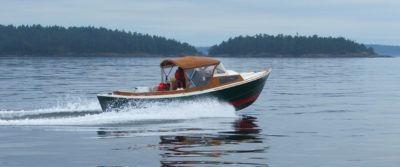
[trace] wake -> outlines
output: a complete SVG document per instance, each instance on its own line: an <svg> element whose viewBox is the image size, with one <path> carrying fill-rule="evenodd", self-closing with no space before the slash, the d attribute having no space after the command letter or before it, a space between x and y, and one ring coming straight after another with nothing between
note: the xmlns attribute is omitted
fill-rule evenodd
<svg viewBox="0 0 400 167"><path fill-rule="evenodd" d="M129 124L142 121L161 120L172 120L191 119L217 117L221 118L226 117L237 117L234 109L230 104L221 103L214 99L202 99L200 100L188 101L182 102L178 101L167 103L153 103L145 104L145 108L141 108L127 107L118 111L102 112L97 100L86 100L79 102L68 102L63 105L58 105L54 107L31 110L5 111L0 111L0 125L63 125L76 126L109 125Z"/></svg>

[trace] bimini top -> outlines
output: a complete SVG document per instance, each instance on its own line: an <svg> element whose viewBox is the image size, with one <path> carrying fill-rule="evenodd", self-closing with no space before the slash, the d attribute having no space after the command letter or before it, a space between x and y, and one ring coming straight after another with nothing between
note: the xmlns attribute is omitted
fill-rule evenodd
<svg viewBox="0 0 400 167"><path fill-rule="evenodd" d="M208 66L213 65L217 65L221 62L220 61L215 59L206 57L190 56L185 56L185 57L174 59L166 59L162 61L160 65L161 67L165 66L174 65L174 64L184 69L190 69L194 68Z"/></svg>

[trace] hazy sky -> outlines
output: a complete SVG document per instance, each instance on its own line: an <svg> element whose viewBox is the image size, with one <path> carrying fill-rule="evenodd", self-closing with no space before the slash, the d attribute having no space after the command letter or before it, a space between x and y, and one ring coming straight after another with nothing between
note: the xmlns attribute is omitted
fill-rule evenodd
<svg viewBox="0 0 400 167"><path fill-rule="evenodd" d="M12 24L16 25L27 24L58 25L67 26L100 26L113 29L121 29L163 36L176 39L197 46L207 46L216 44L235 36L242 35L253 35L261 33L272 34L311 35L316 34L322 36L342 36L363 43L400 45L400 0L144 0L140 1L134 0L0 0L0 24Z"/></svg>

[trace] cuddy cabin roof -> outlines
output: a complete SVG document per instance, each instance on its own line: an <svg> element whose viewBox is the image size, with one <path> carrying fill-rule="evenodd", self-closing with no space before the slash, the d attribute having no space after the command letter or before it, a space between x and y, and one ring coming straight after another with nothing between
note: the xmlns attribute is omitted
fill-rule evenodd
<svg viewBox="0 0 400 167"><path fill-rule="evenodd" d="M220 64L220 61L212 58L207 57L191 56L187 56L183 57L175 59L167 59L163 60L160 64L161 67L166 66L172 65L176 65L184 69L190 69L194 68Z"/></svg>

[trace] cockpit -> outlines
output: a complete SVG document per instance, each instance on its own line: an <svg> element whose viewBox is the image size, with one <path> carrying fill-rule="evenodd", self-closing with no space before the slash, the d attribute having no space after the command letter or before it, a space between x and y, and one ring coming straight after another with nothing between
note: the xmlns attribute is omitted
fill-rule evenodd
<svg viewBox="0 0 400 167"><path fill-rule="evenodd" d="M161 82L158 86L157 91L177 90L182 90L188 88L192 88L204 86L209 84L214 74L225 73L226 71L222 64L217 60L209 58L188 56L183 58L175 59L169 59L165 60L160 64L161 70Z"/></svg>

